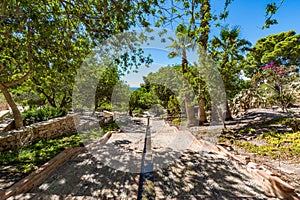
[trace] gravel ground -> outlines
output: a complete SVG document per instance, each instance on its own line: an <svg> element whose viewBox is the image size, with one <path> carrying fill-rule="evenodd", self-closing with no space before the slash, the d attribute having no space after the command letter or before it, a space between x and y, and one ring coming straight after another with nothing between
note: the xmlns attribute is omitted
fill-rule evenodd
<svg viewBox="0 0 300 200"><path fill-rule="evenodd" d="M269 199L256 183L248 176L239 171L232 162L221 154L212 150L205 146L195 139L191 133L185 130L177 131L160 120L151 120L151 127L152 155L154 170L154 182L153 195L151 199L261 199ZM19 195L10 199L79 199L137 199L139 175L143 145L144 145L145 127L141 125L139 128L135 126L124 128L122 133L114 134L104 146L97 146L82 153L76 154L42 183L35 188L31 193Z"/></svg>

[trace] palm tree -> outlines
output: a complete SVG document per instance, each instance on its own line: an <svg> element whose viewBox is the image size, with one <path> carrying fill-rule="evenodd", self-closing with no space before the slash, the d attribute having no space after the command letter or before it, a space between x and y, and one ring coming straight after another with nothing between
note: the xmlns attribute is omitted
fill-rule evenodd
<svg viewBox="0 0 300 200"><path fill-rule="evenodd" d="M228 97L231 98L241 89L241 80L239 76L241 69L239 64L244 58L244 52L248 50L251 44L250 42L244 39L239 38L240 33L240 29L236 26L231 29L228 25L221 29L219 37L214 36L210 42L210 47L209 52L212 57L216 62L219 68L224 84L226 92ZM226 104L227 110L225 120L230 120L232 119L227 100L227 106Z"/></svg>
<svg viewBox="0 0 300 200"><path fill-rule="evenodd" d="M172 44L167 47L173 49L173 50L169 55L170 59L180 55L182 59L181 66L182 73L184 78L187 78L188 66L187 54L186 53L188 49L192 49L193 50L196 46L196 44L190 36L189 38L189 30L184 25L180 24L179 24L176 31L176 37L177 39L172 38L168 38L172 41ZM192 102L192 98L190 92L190 91L187 86L187 83L184 83L184 96L185 108L187 116L189 126L196 125L196 121L194 107L191 106Z"/></svg>

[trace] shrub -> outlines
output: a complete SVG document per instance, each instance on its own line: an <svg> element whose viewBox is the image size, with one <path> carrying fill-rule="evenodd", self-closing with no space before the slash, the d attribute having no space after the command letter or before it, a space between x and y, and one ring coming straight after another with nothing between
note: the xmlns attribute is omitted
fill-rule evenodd
<svg viewBox="0 0 300 200"><path fill-rule="evenodd" d="M181 119L180 118L176 118L171 121L175 124L173 125L180 125L181 121Z"/></svg>
<svg viewBox="0 0 300 200"><path fill-rule="evenodd" d="M264 123L265 125L276 124L280 124L285 125L292 129L293 132L297 132L300 131L300 121L299 119L291 118L277 118L275 119L274 119L267 121Z"/></svg>
<svg viewBox="0 0 300 200"><path fill-rule="evenodd" d="M25 126L32 124L37 122L46 121L53 118L65 116L68 112L66 109L62 108L61 108L45 107L47 108L37 109L33 109L27 110L22 113L23 121Z"/></svg>
<svg viewBox="0 0 300 200"><path fill-rule="evenodd" d="M300 131L300 120L298 119L292 119L285 124L287 125L291 128L293 128L291 129L295 132Z"/></svg>
<svg viewBox="0 0 300 200"><path fill-rule="evenodd" d="M24 173L26 174L31 172L58 154L62 151L70 147L76 147L80 146L81 140L78 134L75 135L47 140L41 140L31 145L20 150L11 150L0 152L0 169L4 169L4 166L11 165L15 166L13 169L7 169L12 171L10 172Z"/></svg>
<svg viewBox="0 0 300 200"><path fill-rule="evenodd" d="M254 108L265 107L266 105L266 99L261 95L261 91L259 89L255 88L248 88L250 89L245 89L241 90L234 98L233 97L231 110L234 115L235 115L239 112L248 110L249 109Z"/></svg>
<svg viewBox="0 0 300 200"><path fill-rule="evenodd" d="M278 66L273 62L271 62L271 63L267 65L262 67L262 71L261 76L262 74L262 80L261 84L265 85L268 90L269 98L271 102L280 106L281 106L282 110L284 111L288 111L287 108L295 103L295 93L294 89L290 87L292 81L293 82L297 77L297 71L296 66L288 66L282 65Z"/></svg>

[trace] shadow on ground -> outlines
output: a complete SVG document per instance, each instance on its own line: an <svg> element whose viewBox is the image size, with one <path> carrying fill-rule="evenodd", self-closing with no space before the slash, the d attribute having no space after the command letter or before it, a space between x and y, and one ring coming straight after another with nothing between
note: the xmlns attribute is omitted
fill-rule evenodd
<svg viewBox="0 0 300 200"><path fill-rule="evenodd" d="M173 162L165 168L161 168L157 167L158 170L154 171L154 192L151 199L225 199L229 199L247 197L265 197L264 192L260 190L258 186L248 177L240 173L229 160L218 157L213 153L188 151L176 153L170 150L168 151L153 152L154 164L161 161L165 158L169 160L173 158ZM43 183L34 189L33 193L37 194L29 199L40 199L40 197L55 195L62 198L71 197L91 197L101 199L126 199L130 198L135 199L137 194L139 174L126 172L117 170L104 165L87 152L75 156L64 165L57 170L54 174Z"/></svg>

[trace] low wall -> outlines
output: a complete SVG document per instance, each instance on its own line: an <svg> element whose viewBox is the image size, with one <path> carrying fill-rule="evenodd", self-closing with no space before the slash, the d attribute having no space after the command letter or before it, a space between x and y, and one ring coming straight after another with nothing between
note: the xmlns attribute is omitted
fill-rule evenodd
<svg viewBox="0 0 300 200"><path fill-rule="evenodd" d="M12 149L16 149L27 146L34 142L38 141L42 139L50 139L71 134L77 132L75 124L79 124L80 116L77 114L72 114L64 117L57 118L44 122L40 122L23 128L18 130L14 130L4 133L0 134L0 151Z"/></svg>

